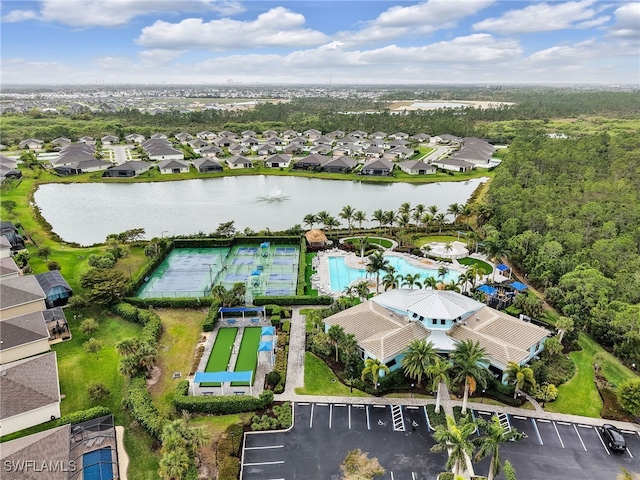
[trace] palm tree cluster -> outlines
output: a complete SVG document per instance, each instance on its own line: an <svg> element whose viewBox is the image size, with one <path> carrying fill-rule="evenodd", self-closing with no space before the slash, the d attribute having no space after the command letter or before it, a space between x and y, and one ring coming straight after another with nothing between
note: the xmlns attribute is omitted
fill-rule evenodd
<svg viewBox="0 0 640 480"><path fill-rule="evenodd" d="M165 480L177 480L185 478L193 459L198 455L199 449L208 443L210 436L204 427L188 427L187 423L183 420L179 419L166 424L162 432L162 449L163 455L160 461L159 476Z"/></svg>
<svg viewBox="0 0 640 480"><path fill-rule="evenodd" d="M523 439L523 434L514 429L506 430L501 425L497 416L493 416L489 422L480 418L474 421L468 416L463 417L457 422L452 417L447 416L446 425L439 425L434 432L434 438L438 443L430 450L434 452L448 451L449 456L446 466L456 475L467 475L467 479L474 476L473 461L477 462L486 457L491 457L487 479L492 480L500 473L503 465L500 456L500 445L505 442ZM481 436L472 437L478 430L482 432Z"/></svg>
<svg viewBox="0 0 640 480"><path fill-rule="evenodd" d="M230 290L228 290L222 285L215 285L212 290L212 295L222 307L231 307L243 305L245 304L246 286L243 282L236 282Z"/></svg>
<svg viewBox="0 0 640 480"><path fill-rule="evenodd" d="M135 338L131 338L120 341L116 345L116 351L123 357L120 362L119 367L119 371L121 374L132 378L139 375L149 375L155 363L157 352L156 346L148 342L141 341Z"/></svg>

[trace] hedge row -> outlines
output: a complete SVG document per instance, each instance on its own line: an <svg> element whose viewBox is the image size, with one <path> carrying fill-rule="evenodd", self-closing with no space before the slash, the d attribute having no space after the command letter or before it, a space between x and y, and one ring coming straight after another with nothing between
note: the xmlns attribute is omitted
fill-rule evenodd
<svg viewBox="0 0 640 480"><path fill-rule="evenodd" d="M211 297L179 297L173 298L169 297L163 298L150 298L128 297L124 301L140 308L147 308L151 307L158 308L188 308L197 309L209 306L214 299Z"/></svg>
<svg viewBox="0 0 640 480"><path fill-rule="evenodd" d="M266 390L261 393L259 397L247 396L188 396L189 382L186 380L179 382L174 395L173 403L177 411L187 411L195 413L203 413L224 415L259 410L264 408L273 402L273 392Z"/></svg>
<svg viewBox="0 0 640 480"><path fill-rule="evenodd" d="M300 236L239 236L232 238L197 238L191 239L187 238L177 239L173 239L174 248L211 248L231 246L239 244L269 242L273 244L290 244L300 242Z"/></svg>
<svg viewBox="0 0 640 480"><path fill-rule="evenodd" d="M152 311L139 309L134 306L124 302L120 302L111 307L112 312L131 322L142 324L144 327L140 337L141 341L155 345L160 337L162 332L162 326L161 321L158 315Z"/></svg>
<svg viewBox="0 0 640 480"><path fill-rule="evenodd" d="M126 395L123 402L126 408L130 410L132 417L141 425L153 436L158 439L161 439L162 430L167 421L153 403L150 393L147 389L145 377L133 377L129 382Z"/></svg>
<svg viewBox="0 0 640 480"><path fill-rule="evenodd" d="M218 316L219 303L215 300L210 304L209 310L205 319L202 326L202 330L205 332L213 331L217 323L219 317Z"/></svg>
<svg viewBox="0 0 640 480"><path fill-rule="evenodd" d="M77 411L66 415L57 420L56 426L60 426L68 424L76 424L104 416L111 415L111 411L109 408L102 406L98 406L85 410Z"/></svg>
<svg viewBox="0 0 640 480"><path fill-rule="evenodd" d="M307 247L306 240L303 236L300 241L299 269L298 274L296 293L298 295L304 295L306 284L306 257Z"/></svg>
<svg viewBox="0 0 640 480"><path fill-rule="evenodd" d="M259 306L270 304L287 306L292 305L331 305L333 302L333 298L328 296L322 296L314 297L303 295L297 295L295 296L260 296L254 297L253 304Z"/></svg>
<svg viewBox="0 0 640 480"><path fill-rule="evenodd" d="M162 262L173 248L173 241L168 241L163 249L162 247L158 252L142 270L142 271L135 275L131 282L131 286L126 294L130 296L136 293L145 281L145 279L151 275L154 271Z"/></svg>

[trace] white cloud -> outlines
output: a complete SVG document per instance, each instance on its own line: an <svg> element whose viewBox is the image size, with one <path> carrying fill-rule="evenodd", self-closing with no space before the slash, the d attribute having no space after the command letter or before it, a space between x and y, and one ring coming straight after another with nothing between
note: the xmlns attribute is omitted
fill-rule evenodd
<svg viewBox="0 0 640 480"><path fill-rule="evenodd" d="M499 17L488 18L473 25L473 29L477 31L488 31L506 34L540 32L551 31L571 28L575 28L577 22L584 22L592 20L597 14L599 9L591 8L597 0L584 0L549 4L545 2L531 5L519 10L510 10Z"/></svg>
<svg viewBox="0 0 640 480"><path fill-rule="evenodd" d="M362 29L352 32L340 32L336 37L355 45L370 44L390 39L403 37L409 34L427 35L437 30L452 28L459 20L473 15L494 3L496 0L430 0L415 5L405 6L394 6L382 13L375 19L365 24Z"/></svg>
<svg viewBox="0 0 640 480"><path fill-rule="evenodd" d="M136 42L146 47L170 49L179 48L197 48L215 50L226 50L259 47L296 46L296 47L318 45L325 42L329 39L324 33L303 27L306 19L302 14L296 13L283 7L276 7L259 15L254 21L241 21L225 18L205 22L200 18L187 18L178 23L171 23L159 20L150 26L144 28Z"/></svg>
<svg viewBox="0 0 640 480"><path fill-rule="evenodd" d="M626 37L637 40L640 38L640 3L634 2L622 6L615 10L614 14L617 20L615 25L611 30L611 35L618 37Z"/></svg>
<svg viewBox="0 0 640 480"><path fill-rule="evenodd" d="M32 10L13 10L3 17L4 22L15 22L34 19L46 22L55 22L76 27L100 26L109 27L126 25L129 21L138 16L154 13L200 12L205 11L217 12L222 15L230 15L242 12L244 8L239 1L231 0L182 0L178 2L169 0L42 0L39 12Z"/></svg>

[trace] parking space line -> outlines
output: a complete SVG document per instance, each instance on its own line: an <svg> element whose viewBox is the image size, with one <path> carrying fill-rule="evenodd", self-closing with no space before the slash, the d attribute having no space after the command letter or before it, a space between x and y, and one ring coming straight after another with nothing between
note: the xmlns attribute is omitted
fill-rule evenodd
<svg viewBox="0 0 640 480"><path fill-rule="evenodd" d="M347 405L343 403L342 403L338 404L333 404L336 406L343 407Z"/></svg>
<svg viewBox="0 0 640 480"><path fill-rule="evenodd" d="M307 406L310 404L307 402L301 402L299 403L298 404L298 405L303 406Z"/></svg>
<svg viewBox="0 0 640 480"><path fill-rule="evenodd" d="M317 403L318 406L328 406L328 404L326 403Z"/></svg>
<svg viewBox="0 0 640 480"><path fill-rule="evenodd" d="M531 418L531 421L533 425L535 431L539 441L540 445L544 445L540 433L538 429L537 424L535 419Z"/></svg>
<svg viewBox="0 0 640 480"><path fill-rule="evenodd" d="M313 422L314 404L311 404L311 410L310 421L309 428L312 428Z"/></svg>
<svg viewBox="0 0 640 480"><path fill-rule="evenodd" d="M627 452L632 459L634 458L630 451L628 447L626 448Z"/></svg>
<svg viewBox="0 0 640 480"><path fill-rule="evenodd" d="M609 456L610 454L609 450L607 447L604 441L601 436L598 428L595 428L595 430L603 446L603 447Z"/></svg>
<svg viewBox="0 0 640 480"><path fill-rule="evenodd" d="M362 408L364 408L364 404L354 404L353 407Z"/></svg>
<svg viewBox="0 0 640 480"><path fill-rule="evenodd" d="M590 428L594 428L590 425L578 424L578 427L592 429Z"/></svg>
<svg viewBox="0 0 640 480"><path fill-rule="evenodd" d="M520 420L526 420L526 417L519 416L513 415L512 414L513 418Z"/></svg>
<svg viewBox="0 0 640 480"><path fill-rule="evenodd" d="M392 471L390 471L391 476L391 480L394 480L394 476Z"/></svg>
<svg viewBox="0 0 640 480"><path fill-rule="evenodd" d="M565 426L571 425L570 423L566 422L557 421L556 423L562 425L567 425Z"/></svg>
<svg viewBox="0 0 640 480"><path fill-rule="evenodd" d="M252 450L269 449L282 448L285 446L283 445L273 445L269 446L265 446L249 447L245 447L245 450Z"/></svg>
<svg viewBox="0 0 640 480"><path fill-rule="evenodd" d="M269 465L280 464L284 464L284 461L272 461L270 462L249 463L244 463L243 466L252 466Z"/></svg>
<svg viewBox="0 0 640 480"><path fill-rule="evenodd" d="M329 425L330 430L332 427L332 420L333 404L329 404L330 408Z"/></svg>
<svg viewBox="0 0 640 480"><path fill-rule="evenodd" d="M384 405L373 405L374 408L385 408L388 406Z"/></svg>
<svg viewBox="0 0 640 480"><path fill-rule="evenodd" d="M551 421L546 419L537 419L537 421L547 423L551 423Z"/></svg>
<svg viewBox="0 0 640 480"><path fill-rule="evenodd" d="M351 429L351 405L349 405L348 412L348 419L349 429Z"/></svg>
<svg viewBox="0 0 640 480"><path fill-rule="evenodd" d="M417 480L416 474L415 472L411 472L412 474L412 480Z"/></svg>
<svg viewBox="0 0 640 480"><path fill-rule="evenodd" d="M413 406L406 406L407 409L414 409L416 410L420 408L421 407Z"/></svg>
<svg viewBox="0 0 640 480"><path fill-rule="evenodd" d="M478 411L478 414L484 415L488 415L490 416L493 415L489 412L482 411Z"/></svg>
<svg viewBox="0 0 640 480"><path fill-rule="evenodd" d="M564 450L565 446L557 428L556 422L552 422L555 430L560 441L561 445Z"/></svg>
<svg viewBox="0 0 640 480"><path fill-rule="evenodd" d="M584 443L582 438L581 437L575 424L573 425L577 435L582 445L584 450L587 451L587 449Z"/></svg>
<svg viewBox="0 0 640 480"><path fill-rule="evenodd" d="M371 430L370 421L369 411L369 407L367 404L366 408L367 424L368 429Z"/></svg>

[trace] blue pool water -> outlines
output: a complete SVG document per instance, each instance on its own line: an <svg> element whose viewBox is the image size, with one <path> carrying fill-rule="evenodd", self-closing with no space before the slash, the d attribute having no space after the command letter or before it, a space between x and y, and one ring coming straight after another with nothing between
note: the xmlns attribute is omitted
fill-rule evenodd
<svg viewBox="0 0 640 480"><path fill-rule="evenodd" d="M329 257L330 286L332 291L342 291L354 281L367 278L367 274L366 270L347 267L343 257ZM396 270L396 275L420 274L419 282L421 283L427 277L433 277L446 283L452 280L457 280L460 273L456 271L450 271L443 279L439 279L437 269L430 269L417 267L410 264L401 257L394 256L384 257L389 261L389 265L393 266ZM381 272L380 275L381 282L385 272Z"/></svg>
<svg viewBox="0 0 640 480"><path fill-rule="evenodd" d="M86 480L112 480L114 477L113 472L111 448L104 448L84 454L82 462L83 470L83 478Z"/></svg>

